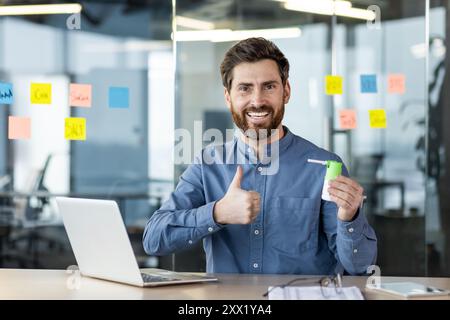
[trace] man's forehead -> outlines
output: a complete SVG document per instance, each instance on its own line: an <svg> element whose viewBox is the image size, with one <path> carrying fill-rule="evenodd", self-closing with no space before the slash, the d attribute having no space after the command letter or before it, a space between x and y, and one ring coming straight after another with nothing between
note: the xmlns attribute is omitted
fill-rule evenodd
<svg viewBox="0 0 450 320"><path fill-rule="evenodd" d="M250 83L254 82L277 81L281 81L281 79L278 68L276 62L272 60L268 59L250 63L246 62L241 63L235 66L233 70L233 82L246 82Z"/></svg>

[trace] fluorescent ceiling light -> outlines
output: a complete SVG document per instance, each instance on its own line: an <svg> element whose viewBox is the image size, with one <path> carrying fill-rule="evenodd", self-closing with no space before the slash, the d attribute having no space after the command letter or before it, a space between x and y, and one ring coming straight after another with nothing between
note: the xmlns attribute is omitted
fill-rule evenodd
<svg viewBox="0 0 450 320"><path fill-rule="evenodd" d="M75 3L70 4L56 4L34 5L28 5L0 6L0 16L21 15L30 15L53 14L72 14L81 12L82 8L81 4Z"/></svg>
<svg viewBox="0 0 450 320"><path fill-rule="evenodd" d="M215 26L214 23L196 19L186 17L182 16L176 16L176 25L184 27L199 30L209 30L214 29Z"/></svg>
<svg viewBox="0 0 450 320"><path fill-rule="evenodd" d="M336 0L337 1L331 0L275 0L280 2L284 2L284 8L288 10L304 12L317 14L342 16L347 17L371 21L375 19L376 15L373 11L365 9L353 8L350 1Z"/></svg>
<svg viewBox="0 0 450 320"><path fill-rule="evenodd" d="M175 41L207 41L216 42L237 41L252 37L263 37L268 39L281 38L292 38L301 36L301 30L297 27L290 28L282 28L264 29L242 30L221 29L202 31L179 31L175 32Z"/></svg>

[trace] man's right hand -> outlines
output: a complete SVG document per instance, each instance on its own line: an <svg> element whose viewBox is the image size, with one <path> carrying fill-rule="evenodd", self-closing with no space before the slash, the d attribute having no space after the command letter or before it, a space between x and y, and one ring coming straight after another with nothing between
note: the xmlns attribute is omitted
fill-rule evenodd
<svg viewBox="0 0 450 320"><path fill-rule="evenodd" d="M241 183L243 172L241 166L238 166L234 177L224 197L217 202L216 202L213 215L216 222L220 224L248 224L252 223L260 212L260 194L255 191L248 191L241 189Z"/></svg>

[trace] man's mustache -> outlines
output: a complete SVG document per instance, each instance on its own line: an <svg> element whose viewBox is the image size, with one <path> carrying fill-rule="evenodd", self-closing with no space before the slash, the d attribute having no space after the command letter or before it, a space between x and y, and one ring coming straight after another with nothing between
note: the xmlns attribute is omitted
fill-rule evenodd
<svg viewBox="0 0 450 320"><path fill-rule="evenodd" d="M269 106L262 106L258 107L250 107L246 108L242 111L243 113L254 112L268 112L273 113L273 108Z"/></svg>

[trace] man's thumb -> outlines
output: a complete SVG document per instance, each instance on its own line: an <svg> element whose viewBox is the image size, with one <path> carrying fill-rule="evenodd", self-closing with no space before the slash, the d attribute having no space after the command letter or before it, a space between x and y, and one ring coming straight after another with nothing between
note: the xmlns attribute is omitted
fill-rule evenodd
<svg viewBox="0 0 450 320"><path fill-rule="evenodd" d="M238 165L237 168L235 175L230 185L230 187L239 188L241 187L241 182L243 174L243 172L242 167Z"/></svg>

